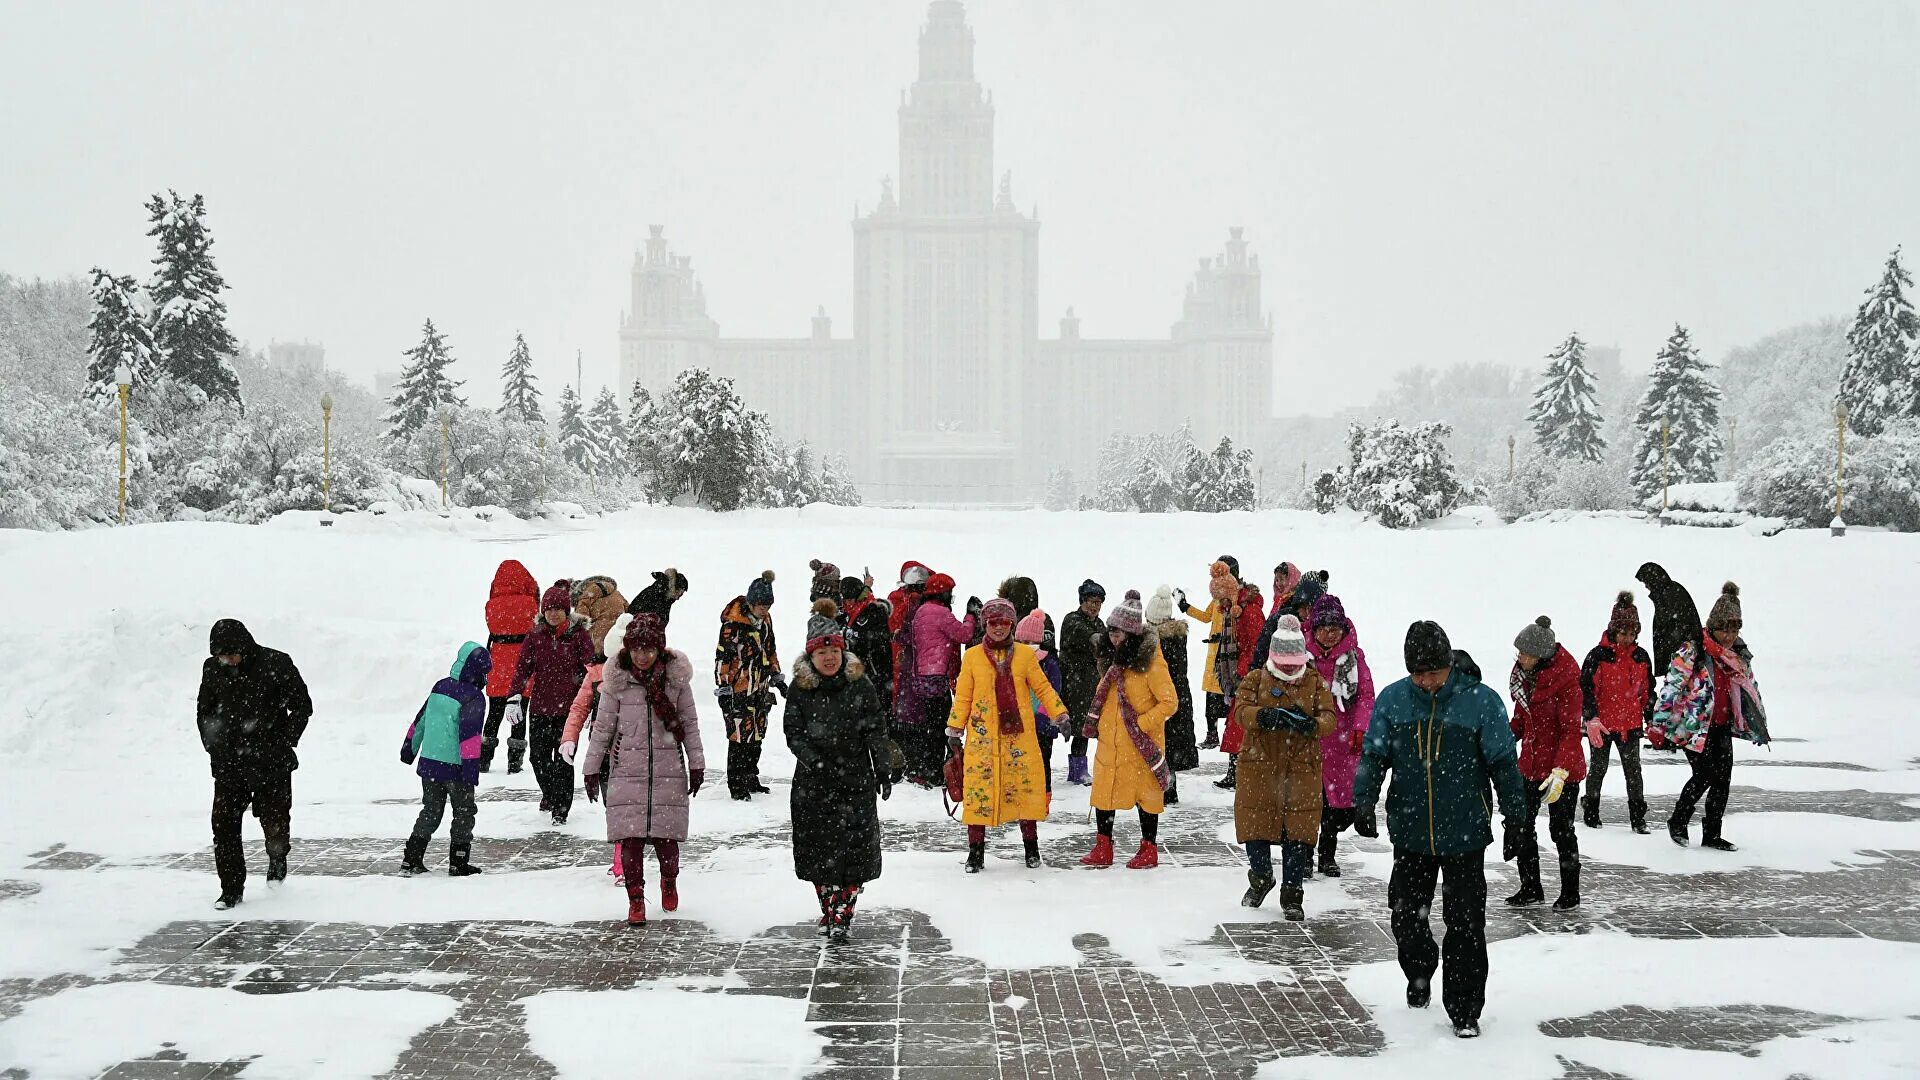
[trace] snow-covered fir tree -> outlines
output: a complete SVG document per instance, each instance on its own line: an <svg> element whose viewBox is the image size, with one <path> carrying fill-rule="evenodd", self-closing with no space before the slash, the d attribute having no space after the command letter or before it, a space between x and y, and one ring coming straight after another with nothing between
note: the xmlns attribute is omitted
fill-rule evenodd
<svg viewBox="0 0 1920 1080"><path fill-rule="evenodd" d="M845 458L837 454L828 454L821 462L816 490L818 501L838 506L860 506L862 500L857 488L850 479Z"/></svg>
<svg viewBox="0 0 1920 1080"><path fill-rule="evenodd" d="M1367 426L1355 423L1348 426L1349 463L1320 475L1313 485L1315 509L1325 514L1343 506L1373 515L1381 524L1391 528L1405 528L1452 513L1472 491L1459 475L1446 442L1453 433L1447 424L1427 421L1407 428L1394 418Z"/></svg>
<svg viewBox="0 0 1920 1080"><path fill-rule="evenodd" d="M540 423L544 421L540 405L540 392L537 386L537 378L533 373L530 352L522 334L517 331L513 348L502 370L503 386L502 402L497 411L501 416L526 422Z"/></svg>
<svg viewBox="0 0 1920 1080"><path fill-rule="evenodd" d="M1534 394L1534 402L1527 419L1533 426L1537 443L1548 457L1568 461L1599 462L1605 458L1605 441L1602 435L1603 421L1598 407L1595 381L1586 364L1585 344L1575 333L1571 335L1547 357L1549 363Z"/></svg>
<svg viewBox="0 0 1920 1080"><path fill-rule="evenodd" d="M747 502L755 484L754 466L764 458L760 442L765 429L764 418L748 409L729 378L717 377L702 367L681 371L659 413L662 420L659 447L659 466L650 484L650 497L663 501L688 496L697 504L724 511L736 510Z"/></svg>
<svg viewBox="0 0 1920 1080"><path fill-rule="evenodd" d="M1913 282L1900 262L1900 250L1897 246L1889 256L1880 280L1868 289L1847 336L1847 359L1838 394L1838 403L1846 408L1849 427L1863 435L1874 436L1890 421L1920 415L1920 351L1916 351L1916 338L1920 338L1920 319L1904 292Z"/></svg>
<svg viewBox="0 0 1920 1080"><path fill-rule="evenodd" d="M1236 449L1230 438L1223 436L1216 448L1201 461L1204 479L1197 497L1186 509L1204 512L1220 512L1257 509L1258 493L1252 470L1254 456L1251 450Z"/></svg>
<svg viewBox="0 0 1920 1080"><path fill-rule="evenodd" d="M1048 476L1043 506L1050 511L1065 511L1074 509L1077 504L1077 490L1072 471L1064 467L1055 467Z"/></svg>
<svg viewBox="0 0 1920 1080"><path fill-rule="evenodd" d="M1704 362L1685 327L1676 324L1673 334L1658 353L1634 422L1638 434L1630 477L1636 495L1643 500L1661 491L1664 482L1673 484L1714 481L1723 448L1720 414L1720 388L1709 378L1710 366ZM1662 425L1666 425L1666 460L1663 468Z"/></svg>
<svg viewBox="0 0 1920 1080"><path fill-rule="evenodd" d="M597 477L610 477L628 474L626 454L628 431L626 419L622 415L617 398L610 388L603 386L585 417L585 424L591 438L590 451L586 468L589 473Z"/></svg>
<svg viewBox="0 0 1920 1080"><path fill-rule="evenodd" d="M402 441L423 428L435 423L435 418L444 407L464 408L467 403L457 390L463 383L450 379L447 371L454 359L443 337L429 318L425 321L421 342L404 354L408 358L384 419L390 441Z"/></svg>
<svg viewBox="0 0 1920 1080"><path fill-rule="evenodd" d="M156 269L148 291L152 302L151 336L159 367L172 380L199 390L207 399L240 402L240 384L229 359L237 352L237 344L226 324L226 309L221 296L225 286L211 255L211 238L204 221L204 198L197 194L187 201L170 190L164 196L156 194L147 204L150 222L149 235L156 239L159 252L153 261Z"/></svg>
<svg viewBox="0 0 1920 1080"><path fill-rule="evenodd" d="M89 332L86 396L91 400L111 401L117 394L116 368L124 364L131 373L131 386L144 389L153 380L155 359L151 334L138 305L136 282L129 276L115 276L96 266L92 271L93 316L86 326Z"/></svg>
<svg viewBox="0 0 1920 1080"><path fill-rule="evenodd" d="M564 459L576 468L586 471L594 458L593 439L580 399L573 386L569 385L562 389L558 404L558 444Z"/></svg>

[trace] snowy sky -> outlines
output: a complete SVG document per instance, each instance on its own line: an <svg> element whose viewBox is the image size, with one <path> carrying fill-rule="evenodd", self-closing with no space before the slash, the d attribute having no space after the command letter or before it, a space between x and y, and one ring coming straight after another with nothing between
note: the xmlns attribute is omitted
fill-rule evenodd
<svg viewBox="0 0 1920 1080"><path fill-rule="evenodd" d="M1807 318L1850 312L1893 244L1920 245L1920 5L1878 2L1308 5L1198 1L1173 8L1154 0L973 0L978 73L998 105L996 170L1012 168L1017 202L1041 210L1041 332L1072 303L1088 337L1165 336L1194 263L1241 223L1264 260L1284 413L1363 402L1399 367L1486 359L1533 365L1572 327L1644 368L1676 319L1688 323L1708 356ZM803 336L816 303L850 326L851 216L897 168L894 107L914 73L919 0L724 3L421 4L63 3L0 0L0 270L31 276L79 273L96 263L145 278L151 253L140 203L156 188L205 193L236 330L248 342L306 338L326 343L329 365L361 377L396 366L428 315L447 333L478 404L497 397L497 368L522 328L549 380L571 374L574 349L584 350L590 385L611 375L633 247L655 221L704 274L711 310L727 336Z"/></svg>

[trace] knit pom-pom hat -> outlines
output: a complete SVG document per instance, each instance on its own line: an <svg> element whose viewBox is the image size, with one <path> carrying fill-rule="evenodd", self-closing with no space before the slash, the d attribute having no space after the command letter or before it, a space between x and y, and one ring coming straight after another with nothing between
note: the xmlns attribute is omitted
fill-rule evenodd
<svg viewBox="0 0 1920 1080"><path fill-rule="evenodd" d="M1522 629L1514 640L1514 646L1520 653L1544 660L1553 656L1557 645L1557 638L1551 627L1551 622L1548 616L1542 615Z"/></svg>
<svg viewBox="0 0 1920 1080"><path fill-rule="evenodd" d="M838 606L832 598L822 597L814 602L807 625L805 651L810 652L830 646L845 648L845 630L838 620Z"/></svg>
<svg viewBox="0 0 1920 1080"><path fill-rule="evenodd" d="M1004 598L997 597L984 604L981 610L983 624L1007 623L1012 624L1018 621L1017 610L1011 601Z"/></svg>
<svg viewBox="0 0 1920 1080"><path fill-rule="evenodd" d="M1121 630L1125 633L1136 635L1144 632L1145 622L1141 596L1138 590L1130 589L1126 593L1122 602L1114 608L1107 620L1108 628Z"/></svg>
<svg viewBox="0 0 1920 1080"><path fill-rule="evenodd" d="M1027 644L1038 645L1044 640L1046 614L1037 608L1017 623L1014 637L1016 641Z"/></svg>
<svg viewBox="0 0 1920 1080"><path fill-rule="evenodd" d="M1296 667L1305 664L1308 658L1304 636L1298 619L1290 613L1279 618L1271 640L1268 662L1278 668Z"/></svg>
<svg viewBox="0 0 1920 1080"><path fill-rule="evenodd" d="M1729 580L1723 586L1721 593L1711 609L1706 625L1708 630L1732 628L1737 630L1743 623L1739 585Z"/></svg>
<svg viewBox="0 0 1920 1080"><path fill-rule="evenodd" d="M1631 590L1621 590L1617 595L1605 633L1609 640L1619 633L1626 632L1637 638L1642 628L1641 620Z"/></svg>
<svg viewBox="0 0 1920 1080"><path fill-rule="evenodd" d="M1172 586L1161 583L1147 601L1144 610L1147 623L1156 626L1169 621L1174 617L1172 591Z"/></svg>

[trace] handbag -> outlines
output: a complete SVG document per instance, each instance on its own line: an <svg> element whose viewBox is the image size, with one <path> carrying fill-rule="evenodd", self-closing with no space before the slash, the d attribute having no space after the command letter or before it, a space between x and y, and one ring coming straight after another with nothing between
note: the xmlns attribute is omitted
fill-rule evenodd
<svg viewBox="0 0 1920 1080"><path fill-rule="evenodd" d="M943 767L944 786L943 791L943 799L949 818L954 817L964 798L964 788L965 768L963 751L956 752L950 751Z"/></svg>

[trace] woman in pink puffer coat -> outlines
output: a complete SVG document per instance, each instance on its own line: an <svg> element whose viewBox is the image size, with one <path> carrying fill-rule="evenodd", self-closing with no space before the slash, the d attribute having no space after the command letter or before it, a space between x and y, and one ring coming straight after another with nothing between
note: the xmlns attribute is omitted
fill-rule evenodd
<svg viewBox="0 0 1920 1080"><path fill-rule="evenodd" d="M644 850L649 843L657 850L661 868L661 905L668 912L678 908L679 843L688 837L691 799L703 783L705 763L691 683L692 666L685 654L666 648L664 628L656 616L641 615L628 626L622 649L606 663L586 754L586 790L590 800L606 799L607 839L619 844L629 902L628 925L645 925Z"/></svg>
<svg viewBox="0 0 1920 1080"><path fill-rule="evenodd" d="M1369 727L1375 699L1373 680L1355 631L1338 597L1324 594L1311 607L1311 632L1306 639L1312 662L1334 698L1337 723L1334 732L1322 738L1322 781L1325 809L1321 817L1318 847L1318 871L1326 877L1342 876L1335 859L1338 834L1354 822L1353 787L1364 738Z"/></svg>

